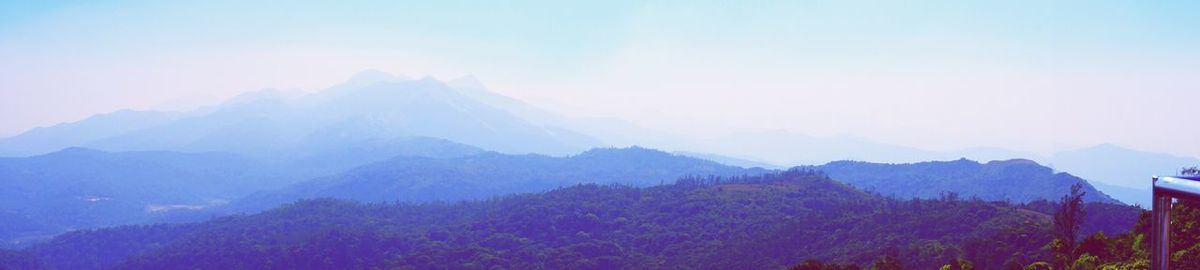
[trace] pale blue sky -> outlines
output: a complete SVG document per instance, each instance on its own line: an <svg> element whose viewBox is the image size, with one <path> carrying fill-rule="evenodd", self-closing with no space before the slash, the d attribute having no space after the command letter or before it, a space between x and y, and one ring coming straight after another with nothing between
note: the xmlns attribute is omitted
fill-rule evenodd
<svg viewBox="0 0 1200 270"><path fill-rule="evenodd" d="M596 1L588 3L561 1L330 1L326 2L166 1L72 1L49 3L0 3L0 113L0 134L8 134L122 108L146 109L179 98L224 97L267 87L317 90L335 84L357 71L372 68L418 77L428 75L447 79L472 73L498 92L567 114L623 117L639 123L713 137L736 130L782 129L813 135L849 133L882 141L937 150L990 146L1045 152L1065 147L1110 143L1200 157L1200 125L1180 126L1185 121L1195 122L1196 110L1178 105L1183 100L1200 101L1200 29L1200 4L1194 1L727 1ZM1179 129L1174 136L1149 131L1160 129Z"/></svg>

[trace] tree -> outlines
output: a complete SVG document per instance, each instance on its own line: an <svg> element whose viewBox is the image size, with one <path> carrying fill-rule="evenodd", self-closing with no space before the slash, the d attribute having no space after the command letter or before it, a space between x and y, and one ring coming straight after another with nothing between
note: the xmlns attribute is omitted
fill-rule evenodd
<svg viewBox="0 0 1200 270"><path fill-rule="evenodd" d="M1025 267L1024 270L1052 270L1054 269L1049 263L1045 262L1035 262Z"/></svg>
<svg viewBox="0 0 1200 270"><path fill-rule="evenodd" d="M1080 256L1085 254L1094 256L1103 259L1113 258L1113 255L1108 244L1111 242L1107 236L1101 231L1094 234L1086 238L1080 243L1076 249L1075 254L1080 254Z"/></svg>
<svg viewBox="0 0 1200 270"><path fill-rule="evenodd" d="M1068 269L1071 270L1093 270L1098 268L1099 264L1099 258L1096 257L1089 254L1082 254L1078 259L1074 261Z"/></svg>
<svg viewBox="0 0 1200 270"><path fill-rule="evenodd" d="M1200 167L1194 166L1190 167L1188 167L1181 169L1181 175L1200 175Z"/></svg>
<svg viewBox="0 0 1200 270"><path fill-rule="evenodd" d="M1083 209L1083 201L1082 199L1085 194L1082 190L1083 187L1081 183L1076 183L1071 186L1070 194L1065 195L1060 199L1059 210L1054 216L1054 231L1056 240L1059 241L1059 245L1052 245L1055 255L1056 262L1060 269L1063 268L1074 261L1077 254L1075 254L1076 240L1085 213Z"/></svg>

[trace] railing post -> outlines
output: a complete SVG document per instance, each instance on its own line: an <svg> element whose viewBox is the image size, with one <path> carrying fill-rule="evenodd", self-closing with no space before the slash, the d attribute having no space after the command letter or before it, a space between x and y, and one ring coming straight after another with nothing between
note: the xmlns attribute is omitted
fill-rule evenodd
<svg viewBox="0 0 1200 270"><path fill-rule="evenodd" d="M1168 267L1170 251L1169 247L1170 223L1170 214L1172 206L1172 197L1165 192L1156 188L1153 190L1152 213L1151 246L1151 269L1156 270L1167 270ZM1154 184L1159 180L1157 176L1152 179Z"/></svg>
<svg viewBox="0 0 1200 270"><path fill-rule="evenodd" d="M1170 222L1173 200L1177 199L1182 200L1200 201L1200 175L1189 174L1175 177L1152 177L1153 195L1152 210L1151 247L1151 270L1169 270L1170 250Z"/></svg>

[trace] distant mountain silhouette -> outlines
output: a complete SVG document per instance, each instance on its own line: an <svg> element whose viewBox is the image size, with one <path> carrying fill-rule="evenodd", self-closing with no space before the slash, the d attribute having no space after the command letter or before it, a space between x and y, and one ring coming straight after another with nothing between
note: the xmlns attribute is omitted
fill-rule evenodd
<svg viewBox="0 0 1200 270"><path fill-rule="evenodd" d="M36 128L14 136L0 139L0 157L19 157L36 155L48 153L71 147L81 146L91 142L171 122L185 116L183 113L147 111L120 110L115 112L95 115L77 122L59 124L47 127Z"/></svg>
<svg viewBox="0 0 1200 270"><path fill-rule="evenodd" d="M1128 204L1149 205L1149 193L1150 177L1154 175L1174 175L1181 167L1200 165L1200 159L1131 149L1109 144L1104 144L1078 149L1057 152L1049 156L1033 153L993 147L979 147L947 152L930 151L878 142L853 136L837 136L823 137L802 135L784 131L770 131L755 133L741 133L707 141L692 149L706 149L702 152L730 156L744 156L784 165L807 165L820 164L840 160L853 160L886 163L911 163L934 160L950 160L962 158L984 161L1000 161L1014 159L1026 159L1036 161L1057 171L1069 173L1097 184L1095 187Z"/></svg>
<svg viewBox="0 0 1200 270"><path fill-rule="evenodd" d="M447 81L446 84L457 91L478 101L506 111L527 121L541 125L563 128L583 133L598 139L609 146L627 147L637 145L652 145L662 149L674 149L687 147L691 140L683 136L666 131L640 126L621 119L608 117L570 117L548 111L520 100L490 91L475 76L467 76Z"/></svg>
<svg viewBox="0 0 1200 270"><path fill-rule="evenodd" d="M779 130L764 132L740 133L703 142L701 147L711 153L752 157L776 164L788 166L820 164L838 160L859 160L877 162L915 162L939 159L944 155L934 152L877 142L864 138L846 135L824 137L810 136Z"/></svg>
<svg viewBox="0 0 1200 270"><path fill-rule="evenodd" d="M1200 165L1200 159L1130 149L1110 144L1103 144L1090 147L1067 151L1059 152L1050 157L1049 162L1057 169L1074 173L1082 177L1112 185L1143 190L1149 190L1151 186L1151 177L1155 175L1176 175L1184 167Z"/></svg>
<svg viewBox="0 0 1200 270"><path fill-rule="evenodd" d="M1176 175L1182 167L1200 165L1200 159L1132 149L1112 144L1102 144L1093 146L1057 152L1049 156L1034 156L1030 157L1058 171L1067 172L1088 180L1098 189L1127 204L1138 204L1145 208L1150 206L1152 176Z"/></svg>
<svg viewBox="0 0 1200 270"><path fill-rule="evenodd" d="M100 149L125 150L167 149L185 151L224 151L254 155L288 149L308 147L312 142L333 137L340 139L382 140L412 136L436 137L508 153L542 153L565 154L601 144L586 136L558 128L535 125L501 110L473 100L435 80L427 78L413 81L381 82L351 89L334 89L288 100L268 98L230 104L210 114L181 120L89 144Z"/></svg>
<svg viewBox="0 0 1200 270"><path fill-rule="evenodd" d="M720 164L712 161L674 155L645 147L595 149L567 157L553 157L541 155L514 155L490 153L454 158L437 159L420 157L399 157L349 170L344 173L310 180L281 190L256 194L233 204L240 211L261 210L298 199L328 197L370 202L394 201L417 202L444 201L449 202L468 199L481 199L515 193L538 192L560 187L584 183L619 184L645 186L667 183L684 176L734 176L767 172L763 169L747 169Z"/></svg>
<svg viewBox="0 0 1200 270"><path fill-rule="evenodd" d="M983 164L971 160L961 159L953 161L941 161L904 164L890 164L847 161L832 162L824 165L807 167L825 172L831 177L863 189L901 198L938 198L950 192L965 197L977 197L984 200L1009 200L1015 202L1028 202L1042 199L1055 200L1069 192L1071 184L1082 183L1086 193L1084 200L1090 202L1121 203L1097 190L1084 179L1065 173L1056 173L1052 169L1028 160L991 161Z"/></svg>
<svg viewBox="0 0 1200 270"><path fill-rule="evenodd" d="M716 154L691 152L685 151L674 151L673 154L698 158L712 161L728 165L749 168L755 168L755 167L767 169L784 169L783 166L768 163L759 161L722 155Z"/></svg>
<svg viewBox="0 0 1200 270"><path fill-rule="evenodd" d="M1106 194L1115 199L1128 204L1137 205L1148 210L1152 205L1152 191L1149 189L1140 189L1111 185L1103 182L1095 181L1090 181L1090 183L1098 190Z"/></svg>
<svg viewBox="0 0 1200 270"><path fill-rule="evenodd" d="M28 132L11 138L0 140L0 154L14 156L46 153L68 147L80 146L110 151L135 151L162 150L192 152L220 151L255 156L271 155L280 151L296 151L314 144L328 144L323 139L387 140L413 136L441 138L506 153L536 153L564 155L603 145L599 140L562 127L532 122L472 97L487 96L482 88L457 90L431 78L408 80L377 71L364 71L343 84L320 92L308 94L292 91L267 90L246 93L230 99L219 106L182 114L147 111L124 111Z"/></svg>

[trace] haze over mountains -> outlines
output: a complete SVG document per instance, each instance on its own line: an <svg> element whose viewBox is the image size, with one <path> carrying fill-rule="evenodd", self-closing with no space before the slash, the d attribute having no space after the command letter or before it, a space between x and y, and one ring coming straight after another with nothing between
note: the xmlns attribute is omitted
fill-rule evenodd
<svg viewBox="0 0 1200 270"><path fill-rule="evenodd" d="M735 132L720 138L700 139L638 126L618 119L606 118L575 118L562 116L487 90L481 82L470 76L443 82L431 78L411 79L375 70L359 72L345 83L315 93L269 90L246 93L218 105L185 112L134 111L124 110L95 116L79 121L35 129L0 141L0 156L16 157L43 154L70 147L84 147L109 151L163 150L189 152L221 151L246 155L283 157L358 144L377 146L386 141L403 137L433 137L504 153L538 153L562 156L597 147L639 145L738 164L780 168L798 165L813 165L840 160L853 160L890 163L907 163L965 158L982 161L1022 158L1036 161L1099 183L1125 202L1147 204L1137 194L1148 187L1149 175L1172 175L1180 167L1200 163L1197 159L1128 149L1113 145L1101 145L1057 153L1047 156L998 148L977 148L947 153L881 143L854 136L813 137L782 131L754 132ZM383 152L378 158L390 156Z"/></svg>
<svg viewBox="0 0 1200 270"><path fill-rule="evenodd" d="M82 146L113 151L148 150L205 151L225 151L242 154L261 155L281 150L286 151L334 142L347 142L390 139L399 137L420 136L442 138L501 152L520 153L532 152L562 154L577 152L599 144L590 137L552 126L541 126L516 117L504 111L474 100L433 79L367 82L360 74L345 84L317 93L295 97L275 92L253 92L237 97L206 114L185 118L139 130L86 142Z"/></svg>
<svg viewBox="0 0 1200 270"><path fill-rule="evenodd" d="M565 214L572 207L606 202L560 197L592 189L598 197L624 198L631 193L702 197L702 207L683 196L627 203L638 211L592 209L608 213L599 224L580 211L583 221L557 220L553 228L595 223L596 227L569 233L581 239L538 240L557 243L535 252L594 252L577 245L631 246L595 256L635 256L649 261L627 263L626 267L656 266L651 257L681 258L663 253L673 249L644 244L643 237L681 237L658 235L657 228L684 226L661 218L681 213L698 215L689 224L724 222L748 231L762 218L797 220L777 224L770 231L810 228L792 240L820 242L762 258L758 265L774 267L790 264L798 252L817 249L816 258L864 264L874 258L848 251L869 247L861 244L896 235L929 245L950 245L940 256L955 256L983 239L1016 230L1030 233L1003 252L1034 252L1043 230L1057 200L1078 184L1089 211L1100 213L1084 222L1087 232L1124 233L1133 225L1140 210L1122 203L1139 199L1138 182L1124 179L1146 170L1165 170L1193 160L1105 145L1033 159L1015 159L1029 154L994 148L942 153L880 143L852 136L812 137L781 131L735 134L720 138L696 139L609 119L565 117L489 91L476 78L468 77L443 82L432 78L410 79L373 70L360 73L343 84L315 93L275 90L248 92L215 105L182 112L121 111L30 131L1 141L0 180L0 246L26 248L17 258L35 257L58 268L153 268L199 260L255 266L277 267L275 254L232 243L203 243L209 239L277 243L295 235L342 245L324 233L347 229L369 234L385 234L430 245L428 255L453 256L458 251L433 248L446 245L418 239L444 233L467 235L491 231L463 225L500 222L519 227L546 225L525 218L537 210L500 208L513 202L556 205L548 209ZM402 220L422 227L398 231L371 221L392 219L391 211L439 211L506 211L502 219L483 214L436 221L407 216ZM424 265L425 256L384 261L393 246L362 249L376 258L359 266ZM273 259L224 261L191 257L211 257L218 246ZM923 232L902 232L907 227L928 227L920 216L946 221L970 214L970 222ZM239 240L249 230L275 230L277 225L306 227L286 234ZM722 244L709 241L691 243L696 260L718 260L709 250ZM829 226L853 228L867 236L823 238ZM866 223L897 219L906 223L889 231L870 230ZM701 226L692 232L717 241L740 241L711 234L719 230ZM1075 174L1075 169L1113 183L1094 183ZM996 265L1004 261L996 254L975 256ZM742 235L742 239L771 239L776 233ZM97 228L150 223L178 224L141 227ZM763 198L770 207L742 205ZM736 214L739 208L758 209L755 215ZM107 241L128 241L130 246L109 247ZM1134 164L1140 167L1113 171L1116 164ZM354 203L399 203L381 208ZM599 262L588 261L561 261L566 266ZM939 265L939 259L918 261L919 265ZM906 246L904 252L917 252L925 246ZM324 213L328 209L351 212L346 215ZM342 255L316 252L321 256L343 259ZM522 259L494 265L522 265ZM110 250L93 258L94 248ZM492 241L462 236L460 241ZM845 238L865 241L846 246ZM318 224L304 223L314 218L327 219ZM894 252L868 248L870 254ZM438 226L459 226L444 232ZM523 239L551 236L520 235ZM980 157L980 163L960 157Z"/></svg>
<svg viewBox="0 0 1200 270"><path fill-rule="evenodd" d="M209 215L259 211L298 199L332 197L367 202L390 201L424 202L481 199L515 193L540 191L582 183L623 184L645 186L671 182L682 176L735 176L759 174L791 166L845 160L889 163L958 160L900 165L853 162L835 162L813 167L859 188L901 198L935 198L950 190L964 197L1021 202L1057 198L1075 183L1085 184L1089 202L1147 203L1139 175L1151 170L1169 175L1174 168L1197 163L1195 159L1136 151L1105 145L1041 157L999 149L978 149L956 153L942 153L885 144L851 136L813 137L784 132L738 133L723 138L697 139L641 127L616 119L574 118L559 115L487 90L476 78L466 77L444 82L430 78L412 79L368 69L341 84L319 92L268 90L245 93L217 105L181 112L138 111L124 110L29 131L0 141L0 175L4 205L0 212L6 219L0 235L9 244L24 244L69 230L145 222L199 220ZM674 153L644 148L587 149L644 145ZM985 161L1027 157L1051 168L1029 161ZM979 158L984 164L958 159L962 157Z"/></svg>
<svg viewBox="0 0 1200 270"><path fill-rule="evenodd" d="M535 154L515 155L488 153L452 158L437 158L402 156L366 165L334 175L312 179L278 190L255 194L233 203L232 207L239 211L254 211L266 209L301 199L334 198L366 202L447 202L484 199L510 194L539 192L559 187L590 183L647 186L668 183L685 176L710 176L729 177L767 173L765 169L749 169L725 165L706 160L674 155L655 150L634 147L621 149L595 149L567 157L553 157Z"/></svg>
<svg viewBox="0 0 1200 270"><path fill-rule="evenodd" d="M1059 172L1067 172L1091 181L1107 193L1124 202L1148 206L1150 202L1150 177L1156 175L1173 175L1178 173L1180 168L1200 164L1200 159L1135 150L1111 144L1104 144L1057 152L1049 155L995 148L975 148L949 152L930 151L878 142L863 138L846 135L826 137L807 136L778 130L758 133L742 133L707 141L703 146L706 152L754 158L758 163L803 165L808 164L821 164L832 161L851 160L890 163L911 163L936 160L955 160L964 158L982 162L1015 159L1028 159L1048 166Z"/></svg>

